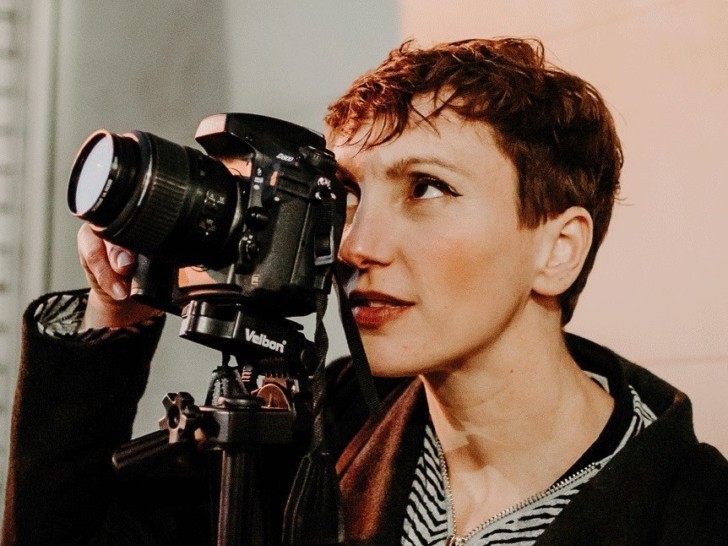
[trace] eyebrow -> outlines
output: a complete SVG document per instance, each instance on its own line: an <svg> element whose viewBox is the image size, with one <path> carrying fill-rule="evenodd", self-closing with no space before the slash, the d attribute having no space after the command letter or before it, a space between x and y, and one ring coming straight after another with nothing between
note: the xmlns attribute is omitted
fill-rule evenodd
<svg viewBox="0 0 728 546"><path fill-rule="evenodd" d="M433 165L453 171L461 174L465 174L466 170L455 164L435 156L409 156L399 160L387 169L386 173L388 177L397 177L401 176L414 166L419 165Z"/></svg>

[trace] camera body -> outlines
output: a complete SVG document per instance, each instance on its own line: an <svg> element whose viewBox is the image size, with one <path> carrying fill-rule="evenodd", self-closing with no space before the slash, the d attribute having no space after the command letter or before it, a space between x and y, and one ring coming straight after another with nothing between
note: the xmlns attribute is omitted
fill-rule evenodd
<svg viewBox="0 0 728 546"><path fill-rule="evenodd" d="M195 137L208 154L138 131L120 136L100 130L89 137L78 152L71 174L68 191L69 207L74 214L90 222L100 237L141 254L131 293L148 305L178 314L193 299L252 308L257 316L279 317L304 315L315 311L315 293L330 291L332 269L344 224L346 201L345 190L336 177L336 164L321 135L294 124L267 116L228 113L210 116L201 122Z"/></svg>

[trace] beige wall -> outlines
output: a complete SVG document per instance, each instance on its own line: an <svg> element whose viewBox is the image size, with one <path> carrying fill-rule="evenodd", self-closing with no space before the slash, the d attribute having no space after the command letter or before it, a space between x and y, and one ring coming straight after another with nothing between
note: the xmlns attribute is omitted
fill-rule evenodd
<svg viewBox="0 0 728 546"><path fill-rule="evenodd" d="M601 89L615 115L625 150L622 198L595 269L569 329L607 345L646 366L688 393L693 401L698 435L728 454L728 290L726 281L728 266L728 100L728 2L721 0L515 0L401 0L403 37L413 37L424 43L480 36L526 35L542 38L552 61L582 76Z"/></svg>

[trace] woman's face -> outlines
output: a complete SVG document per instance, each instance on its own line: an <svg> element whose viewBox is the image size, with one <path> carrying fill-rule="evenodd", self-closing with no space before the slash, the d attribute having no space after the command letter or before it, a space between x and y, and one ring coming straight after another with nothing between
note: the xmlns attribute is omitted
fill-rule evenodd
<svg viewBox="0 0 728 546"><path fill-rule="evenodd" d="M446 111L434 119L411 126L394 141L361 151L358 145L330 143L350 190L348 217L339 257L354 270L347 287L373 373L382 376L410 376L428 372L454 370L476 363L509 340L506 334L527 302L533 282L537 231L519 227L517 200L517 176L513 164L498 148L487 124L466 122Z"/></svg>

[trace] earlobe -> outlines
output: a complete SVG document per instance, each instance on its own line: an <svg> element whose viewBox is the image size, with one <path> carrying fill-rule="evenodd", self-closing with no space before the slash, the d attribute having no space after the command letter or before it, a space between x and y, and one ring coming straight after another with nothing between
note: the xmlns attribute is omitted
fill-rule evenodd
<svg viewBox="0 0 728 546"><path fill-rule="evenodd" d="M543 296L557 296L566 291L577 278L583 266L591 246L593 226L592 218L588 211L581 207L574 206L546 222L544 226L545 234L542 261L533 288L535 292Z"/></svg>

